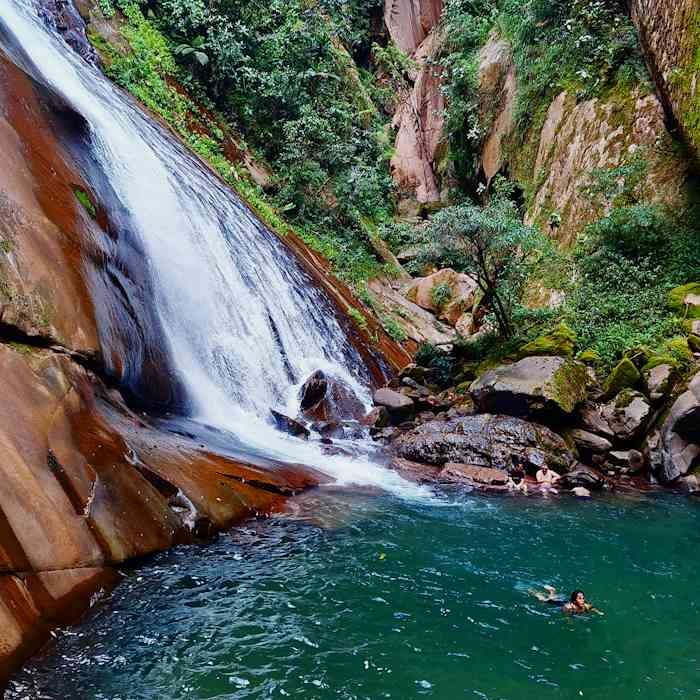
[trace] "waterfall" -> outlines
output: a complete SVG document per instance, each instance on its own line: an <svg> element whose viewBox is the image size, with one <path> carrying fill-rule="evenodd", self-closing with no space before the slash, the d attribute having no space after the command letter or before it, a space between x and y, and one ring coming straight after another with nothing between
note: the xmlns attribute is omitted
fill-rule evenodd
<svg viewBox="0 0 700 700"><path fill-rule="evenodd" d="M89 148L139 238L152 291L152 305L160 323L164 343L178 382L184 387L189 417L232 433L245 444L274 456L323 468L342 481L360 481L406 492L412 488L368 459L327 457L316 447L277 433L269 424L269 408L294 413L299 385L310 373L319 368L346 381L369 406L368 370L336 319L330 300L315 286L283 243L254 217L246 206L184 147L98 71L83 60L41 23L32 7L18 0L0 0L0 45L13 61L53 94L57 95L87 122ZM115 331L103 320L100 328L102 347L108 351Z"/></svg>

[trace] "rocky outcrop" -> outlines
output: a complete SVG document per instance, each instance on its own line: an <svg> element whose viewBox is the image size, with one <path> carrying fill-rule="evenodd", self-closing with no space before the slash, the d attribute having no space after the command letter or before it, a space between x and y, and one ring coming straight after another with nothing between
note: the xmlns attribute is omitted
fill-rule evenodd
<svg viewBox="0 0 700 700"><path fill-rule="evenodd" d="M555 421L571 414L586 398L586 389L590 380L584 366L560 357L526 357L513 365L502 365L486 372L471 385L470 393L474 402L482 411Z"/></svg>
<svg viewBox="0 0 700 700"><path fill-rule="evenodd" d="M406 298L422 308L433 312L441 319L454 326L465 313L473 308L479 287L476 281L467 275L456 272L449 268L444 268L426 277L416 278L409 284L405 292ZM440 292L444 292L444 296L440 297Z"/></svg>
<svg viewBox="0 0 700 700"><path fill-rule="evenodd" d="M97 53L86 36L86 26L76 7L71 0L39 0L39 14L46 23L58 32L71 47L85 60L93 65L99 65L99 58Z"/></svg>
<svg viewBox="0 0 700 700"><path fill-rule="evenodd" d="M114 578L112 566L131 558L148 555L257 513L265 513L280 507L285 496L319 482L317 475L300 467L246 463L200 448L196 442L157 430L126 408L115 392L107 391L100 381L63 354L27 346L10 347L0 344L0 374L3 378L3 401L0 407L0 442L3 448L0 497L0 683L17 663L46 639L50 627L85 610L93 593Z"/></svg>
<svg viewBox="0 0 700 700"><path fill-rule="evenodd" d="M690 382L686 391L675 401L659 430L652 434L648 440L649 463L653 471L662 482L670 482L686 474L692 469L700 464L700 372Z"/></svg>
<svg viewBox="0 0 700 700"><path fill-rule="evenodd" d="M489 128L482 147L482 168L487 184L502 170L506 160L505 148L514 128L514 117L517 94L517 85L515 68L509 43L494 33L480 52L478 75L480 102L480 122Z"/></svg>
<svg viewBox="0 0 700 700"><path fill-rule="evenodd" d="M633 20L638 28L646 60L669 116L679 127L685 139L697 154L700 144L700 114L698 110L698 97L700 70L697 58L700 47L700 37L698 33L698 15L700 11L696 0L629 0Z"/></svg>
<svg viewBox="0 0 700 700"><path fill-rule="evenodd" d="M526 217L527 223L538 223L564 243L570 244L585 225L599 217L602 213L585 193L592 170L620 167L638 148L645 148L644 157L649 161L649 173L645 188L650 200L673 204L684 201L684 177L687 167L680 157L665 155L671 143L665 124L663 110L655 95L631 94L622 101L593 99L578 103L573 95L563 91L550 105L539 139L539 145L533 170L527 176L535 186L535 194Z"/></svg>
<svg viewBox="0 0 700 700"><path fill-rule="evenodd" d="M392 446L398 456L408 460L441 467L449 462L504 470L512 468L514 458L519 458L533 465L538 465L545 461L552 468L561 472L568 471L575 461L563 439L546 427L513 417L485 414L459 417L443 421L430 421L398 437Z"/></svg>
<svg viewBox="0 0 700 700"><path fill-rule="evenodd" d="M394 155L390 163L392 176L403 196L421 205L438 203L442 197L436 173L436 163L443 136L445 100L440 88L442 68L436 60L442 41L440 33L436 28L423 42L415 53L414 59L418 67L414 86L395 114L392 125L397 131Z"/></svg>
<svg viewBox="0 0 700 700"><path fill-rule="evenodd" d="M600 217L603 211L585 192L592 170L619 167L641 148L649 165L649 173L644 195L651 200L674 205L685 201L684 185L688 166L681 156L673 154L672 139L666 127L663 109L657 97L643 92L619 93L607 99L592 99L579 102L574 94L562 92L549 105L544 123L538 130L516 136L514 116L518 90L517 77L510 46L499 34L492 34L479 55L479 87L480 121L483 132L481 150L481 169L487 184L498 173L504 171L522 183L525 190L532 193L527 202L526 223L536 223L564 244L571 244L585 225ZM536 156L531 161L529 154L533 149Z"/></svg>
<svg viewBox="0 0 700 700"><path fill-rule="evenodd" d="M438 320L434 314L422 308L405 297L406 283L400 280L385 278L378 278L369 282L368 287L378 303L399 325L405 333L413 350L417 349L423 343L430 343L436 345L442 345L454 342L457 337L456 329Z"/></svg>
<svg viewBox="0 0 700 700"><path fill-rule="evenodd" d="M394 44L407 54L411 54L421 45L433 28L439 21L443 6L442 0L385 0L384 17L385 23Z"/></svg>

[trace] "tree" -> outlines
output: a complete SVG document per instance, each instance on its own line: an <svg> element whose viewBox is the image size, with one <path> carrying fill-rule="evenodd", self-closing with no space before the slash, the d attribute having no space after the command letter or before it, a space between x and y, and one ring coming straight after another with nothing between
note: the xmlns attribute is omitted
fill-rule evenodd
<svg viewBox="0 0 700 700"><path fill-rule="evenodd" d="M505 339L514 335L513 312L521 299L527 279L534 266L548 250L552 250L552 243L538 230L522 223L516 206L509 198L508 185L497 183L495 195L485 208L468 202L440 210L422 229L420 235L424 244L423 259L443 266L447 265L474 278L483 294L482 304L493 313L500 333Z"/></svg>

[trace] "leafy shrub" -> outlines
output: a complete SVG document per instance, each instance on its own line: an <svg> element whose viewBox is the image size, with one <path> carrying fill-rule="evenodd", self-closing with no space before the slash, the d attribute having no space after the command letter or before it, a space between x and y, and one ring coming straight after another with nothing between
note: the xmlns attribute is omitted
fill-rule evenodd
<svg viewBox="0 0 700 700"><path fill-rule="evenodd" d="M436 285L431 289L430 294L431 300L436 309L440 310L452 299L452 290L450 286L447 282L443 282L443 283Z"/></svg>
<svg viewBox="0 0 700 700"><path fill-rule="evenodd" d="M536 229L523 224L516 206L508 197L510 191L504 182L499 182L490 205L482 208L470 203L464 203L441 210L423 227L416 230L416 236L423 240L423 256L425 260L449 266L470 275L476 280L483 295L481 305L492 311L501 336L511 338L516 331L513 325L513 314L521 299L528 276L542 255L551 247L549 241Z"/></svg>
<svg viewBox="0 0 700 700"><path fill-rule="evenodd" d="M415 360L418 365L431 368L434 381L438 386L445 388L451 385L454 376L455 360L451 355L429 343L425 343L420 346L415 356Z"/></svg>

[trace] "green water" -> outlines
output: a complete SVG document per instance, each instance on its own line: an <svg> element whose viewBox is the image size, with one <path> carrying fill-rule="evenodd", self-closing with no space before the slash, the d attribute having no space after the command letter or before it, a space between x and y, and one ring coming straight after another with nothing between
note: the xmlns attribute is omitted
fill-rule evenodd
<svg viewBox="0 0 700 700"><path fill-rule="evenodd" d="M407 503L387 497L318 494L308 499L297 516L250 523L208 545L181 547L127 573L123 584L97 606L82 626L60 634L54 647L15 678L9 698L103 699L152 698L480 698L517 700L559 698L674 699L700 697L700 618L698 607L700 533L697 502L679 499L580 502L456 497L443 505ZM571 619L527 596L528 587L550 582L566 591L580 586L607 616Z"/></svg>

